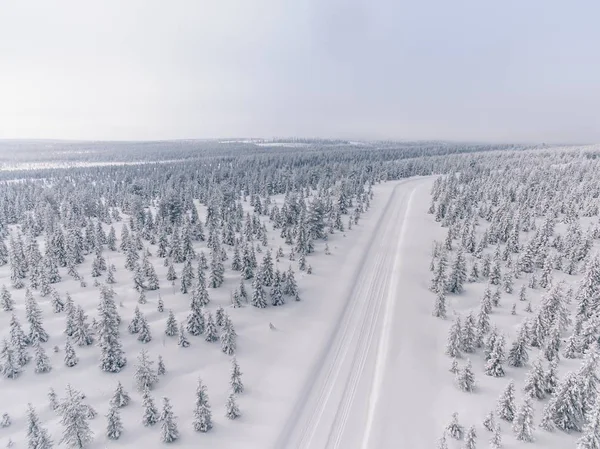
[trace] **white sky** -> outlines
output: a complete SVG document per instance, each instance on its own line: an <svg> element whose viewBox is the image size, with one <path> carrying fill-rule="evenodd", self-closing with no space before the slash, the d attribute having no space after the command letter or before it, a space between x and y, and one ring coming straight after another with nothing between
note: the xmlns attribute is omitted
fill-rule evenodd
<svg viewBox="0 0 600 449"><path fill-rule="evenodd" d="M141 139L224 137L319 136L324 137L563 142L600 142L600 2L596 0L500 0L195 0L102 0L96 1L0 0L0 138Z"/></svg>

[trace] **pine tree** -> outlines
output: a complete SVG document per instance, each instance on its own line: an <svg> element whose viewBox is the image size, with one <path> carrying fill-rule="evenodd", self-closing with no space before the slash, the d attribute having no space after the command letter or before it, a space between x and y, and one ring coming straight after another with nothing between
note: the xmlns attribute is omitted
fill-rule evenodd
<svg viewBox="0 0 600 449"><path fill-rule="evenodd" d="M209 342L214 342L219 339L218 334L217 328L213 319L213 317L209 310L208 312L207 310L205 320L206 325L205 328L205 340Z"/></svg>
<svg viewBox="0 0 600 449"><path fill-rule="evenodd" d="M497 408L497 415L498 417L507 421L512 422L514 418L516 410L515 403L515 390L514 381L511 380L503 392L498 401Z"/></svg>
<svg viewBox="0 0 600 449"><path fill-rule="evenodd" d="M30 343L34 344L38 342L43 343L48 341L49 336L42 326L42 313L38 305L28 288L25 295L26 297L26 315L30 328L28 339Z"/></svg>
<svg viewBox="0 0 600 449"><path fill-rule="evenodd" d="M489 431L493 433L495 426L495 422L494 415L493 411L490 411L486 416L484 419L483 424L484 428Z"/></svg>
<svg viewBox="0 0 600 449"><path fill-rule="evenodd" d="M528 323L524 322L519 329L519 333L516 339L513 343L509 351L507 359L508 365L514 367L521 367L525 365L529 359L527 342L528 338L527 331L527 324Z"/></svg>
<svg viewBox="0 0 600 449"><path fill-rule="evenodd" d="M436 293L436 298L434 303L433 316L444 319L446 318L446 299L444 291L442 289Z"/></svg>
<svg viewBox="0 0 600 449"><path fill-rule="evenodd" d="M50 406L53 410L58 410L59 406L56 393L54 389L50 388L48 393L47 395L49 400Z"/></svg>
<svg viewBox="0 0 600 449"><path fill-rule="evenodd" d="M50 359L46 354L44 349L38 341L35 345L35 370L34 368L35 373L46 373L51 371Z"/></svg>
<svg viewBox="0 0 600 449"><path fill-rule="evenodd" d="M117 406L111 405L107 414L107 422L106 435L108 439L114 440L118 440L123 432L123 426Z"/></svg>
<svg viewBox="0 0 600 449"><path fill-rule="evenodd" d="M198 432L208 432L212 427L212 414L208 400L206 389L200 378L198 381L196 392L196 400L194 412L194 423L193 421L194 430Z"/></svg>
<svg viewBox="0 0 600 449"><path fill-rule="evenodd" d="M554 359L549 362L549 366L548 371L545 372L544 381L544 389L547 394L553 394L558 386L558 377L557 373L558 363L558 359Z"/></svg>
<svg viewBox="0 0 600 449"><path fill-rule="evenodd" d="M82 397L81 393L75 390L69 385L67 387L67 396L60 408L62 417L61 422L64 427L63 434L59 444L65 444L70 447L74 448L81 449L93 440L93 433L89 426L88 419L88 412L87 408L82 402Z"/></svg>
<svg viewBox="0 0 600 449"><path fill-rule="evenodd" d="M271 305L276 306L282 305L285 303L281 283L281 275L278 269L274 277L270 293L271 299Z"/></svg>
<svg viewBox="0 0 600 449"><path fill-rule="evenodd" d="M447 434L452 438L458 440L462 439L464 432L463 426L459 424L458 417L458 413L454 412L452 415L452 421L447 425L446 430Z"/></svg>
<svg viewBox="0 0 600 449"><path fill-rule="evenodd" d="M139 327L139 331L138 335L137 340L142 343L149 343L152 339L152 337L150 327L144 315L142 313L140 317Z"/></svg>
<svg viewBox="0 0 600 449"><path fill-rule="evenodd" d="M577 449L600 449L600 408L596 408L596 409L592 411L588 419L583 431L583 435L577 442Z"/></svg>
<svg viewBox="0 0 600 449"><path fill-rule="evenodd" d="M28 447L36 449L50 449L54 446L47 430L43 427L42 427L36 412L31 403L28 404L27 417L28 422L27 435Z"/></svg>
<svg viewBox="0 0 600 449"><path fill-rule="evenodd" d="M0 370L4 378L13 379L17 378L22 371L22 367L23 365L19 362L19 358L11 346L5 338L3 341L2 349L0 351Z"/></svg>
<svg viewBox="0 0 600 449"><path fill-rule="evenodd" d="M87 321L87 316L81 306L77 306L74 315L75 316L74 321L73 327L72 338L73 342L79 346L88 346L92 344L94 340Z"/></svg>
<svg viewBox="0 0 600 449"><path fill-rule="evenodd" d="M544 413L544 420L549 420L558 428L566 432L575 431L582 431L585 422L584 403L583 393L580 388L578 376L574 373L568 373L560 384L559 384L555 393L552 397Z"/></svg>
<svg viewBox="0 0 600 449"><path fill-rule="evenodd" d="M2 285L2 286L0 294L0 304L2 308L5 312L9 312L13 310L14 306L14 301L10 293L7 289L5 285Z"/></svg>
<svg viewBox="0 0 600 449"><path fill-rule="evenodd" d="M264 291L259 277L255 277L253 281L253 289L252 300L251 302L254 307L261 308L266 308L267 304Z"/></svg>
<svg viewBox="0 0 600 449"><path fill-rule="evenodd" d="M1 418L0 421L0 428L6 428L10 426L11 424L10 415L9 417L8 413L3 413Z"/></svg>
<svg viewBox="0 0 600 449"><path fill-rule="evenodd" d="M19 367L26 365L31 358L27 352L27 346L30 341L24 332L14 313L11 317L10 325L10 338L11 348L14 352L15 360Z"/></svg>
<svg viewBox="0 0 600 449"><path fill-rule="evenodd" d="M486 363L485 368L485 374L489 376L498 377L503 377L505 373L502 365L504 361L504 351L502 347L504 341L500 338L496 338L494 346Z"/></svg>
<svg viewBox="0 0 600 449"><path fill-rule="evenodd" d="M462 293L464 284L466 280L467 276L466 267L466 261L464 257L463 247L458 247L457 254L452 265L450 275L447 282L447 290L451 293ZM442 289L438 289L438 291Z"/></svg>
<svg viewBox="0 0 600 449"><path fill-rule="evenodd" d="M163 375L166 373L166 369L164 363L164 361L161 355L158 355L157 376L158 375Z"/></svg>
<svg viewBox="0 0 600 449"><path fill-rule="evenodd" d="M142 424L145 426L151 426L155 424L159 421L159 413L154 403L154 401L150 393L150 389L146 385L143 390L142 401L142 405L144 408L144 413L142 419Z"/></svg>
<svg viewBox="0 0 600 449"><path fill-rule="evenodd" d="M161 441L165 443L170 443L176 441L179 437L179 433L176 422L176 418L173 412L168 398L163 397L163 409L159 419L160 419L161 423Z"/></svg>
<svg viewBox="0 0 600 449"><path fill-rule="evenodd" d="M166 279L169 281L173 281L177 279L178 278L174 267L171 261L168 266L168 270L167 272Z"/></svg>
<svg viewBox="0 0 600 449"><path fill-rule="evenodd" d="M173 312L170 308L166 324L165 334L168 336L172 337L178 334L178 326Z"/></svg>
<svg viewBox="0 0 600 449"><path fill-rule="evenodd" d="M526 293L526 286L524 285L523 284L519 291L519 300L521 301L525 301L527 300Z"/></svg>
<svg viewBox="0 0 600 449"><path fill-rule="evenodd" d="M463 447L465 449L476 449L476 436L477 438L475 427L471 426L468 431L465 439L465 443Z"/></svg>
<svg viewBox="0 0 600 449"><path fill-rule="evenodd" d="M490 448L493 449L500 449L502 446L502 441L501 439L502 437L500 424L498 423L495 428L494 431L492 438L490 440Z"/></svg>
<svg viewBox="0 0 600 449"><path fill-rule="evenodd" d="M128 393L124 389L121 383L122 382L118 382L117 388L115 390L113 396L110 401L110 405L115 407L120 408L127 406L130 402L130 397Z"/></svg>
<svg viewBox="0 0 600 449"><path fill-rule="evenodd" d="M98 309L99 313L98 330L98 345L101 351L101 355L100 366L103 371L115 373L121 371L126 364L127 360L124 354L119 338L119 332L118 328L120 321L120 317L118 314L114 300L114 294L109 286L101 288L101 300Z"/></svg>
<svg viewBox="0 0 600 449"><path fill-rule="evenodd" d="M445 352L448 356L455 358L460 357L461 337L461 325L460 318L458 315L455 320L450 329Z"/></svg>
<svg viewBox="0 0 600 449"><path fill-rule="evenodd" d="M295 296L298 292L298 288L295 279L294 272L292 269L291 264L286 272L285 281L283 284L283 293L286 295Z"/></svg>
<svg viewBox="0 0 600 449"><path fill-rule="evenodd" d="M545 374L543 368L541 359L538 358L533 364L531 369L527 375L525 380L524 391L532 397L539 399L544 399L546 395Z"/></svg>
<svg viewBox="0 0 600 449"><path fill-rule="evenodd" d="M520 441L531 442L533 441L533 411L532 398L528 396L524 400L517 412L513 422L513 430L515 433L516 439Z"/></svg>
<svg viewBox="0 0 600 449"><path fill-rule="evenodd" d="M178 344L181 347L186 348L190 346L190 343L185 334L185 330L182 322L179 327L179 331Z"/></svg>
<svg viewBox="0 0 600 449"><path fill-rule="evenodd" d="M134 315L128 326L128 331L130 334L134 334L139 333L140 329L141 313L138 306L136 306L134 310Z"/></svg>
<svg viewBox="0 0 600 449"><path fill-rule="evenodd" d="M154 362L149 359L148 354L146 350L141 350L138 356L138 362L135 367L135 371L134 376L137 387L139 391L144 391L145 388L152 389L154 385L158 382L158 378L157 374L153 370L152 366Z"/></svg>
<svg viewBox="0 0 600 449"><path fill-rule="evenodd" d="M72 367L78 364L79 360L77 356L73 347L69 341L67 341L65 345L65 354L64 361L66 366L68 367Z"/></svg>
<svg viewBox="0 0 600 449"><path fill-rule="evenodd" d="M242 393L244 390L244 386L241 379L241 371L235 357L233 357L232 360L230 383L233 393L238 394Z"/></svg>
<svg viewBox="0 0 600 449"><path fill-rule="evenodd" d="M233 355L236 350L236 345L237 335L234 329L233 324L227 315L224 320L223 332L220 337L221 341L221 348L224 353L228 355Z"/></svg>
<svg viewBox="0 0 600 449"><path fill-rule="evenodd" d="M466 364L464 368L460 370L457 376L457 382L459 387L462 391L469 392L473 392L475 387L475 383L474 374L472 369L472 365L470 359L468 359Z"/></svg>
<svg viewBox="0 0 600 449"><path fill-rule="evenodd" d="M226 404L226 412L225 416L230 419L233 420L241 416L238 406L235 400L235 394L231 393L228 397Z"/></svg>
<svg viewBox="0 0 600 449"><path fill-rule="evenodd" d="M461 342L461 348L464 352L469 353L474 352L477 338L476 331L475 319L471 312L467 316L461 329L461 334L460 338Z"/></svg>

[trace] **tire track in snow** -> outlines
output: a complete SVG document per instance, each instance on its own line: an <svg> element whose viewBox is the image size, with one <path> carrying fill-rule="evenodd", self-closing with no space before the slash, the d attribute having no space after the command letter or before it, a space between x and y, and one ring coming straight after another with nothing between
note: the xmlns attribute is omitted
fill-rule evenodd
<svg viewBox="0 0 600 449"><path fill-rule="evenodd" d="M399 229L398 217L405 208L404 189L408 181L395 186L382 215L368 243L368 247L360 261L352 284L347 291L347 299L340 321L332 333L288 421L275 446L279 449L306 448L339 448L350 416L369 355L373 354L373 341L377 339L376 378L369 388L369 410L363 438L356 439L357 446L368 441L373 413L379 393L381 373L385 364L385 353L390 333L378 328L383 304L387 313L395 298L394 288L390 289L390 283L393 279L393 272L398 262L396 255L400 241L397 237ZM400 227L404 228L406 213Z"/></svg>

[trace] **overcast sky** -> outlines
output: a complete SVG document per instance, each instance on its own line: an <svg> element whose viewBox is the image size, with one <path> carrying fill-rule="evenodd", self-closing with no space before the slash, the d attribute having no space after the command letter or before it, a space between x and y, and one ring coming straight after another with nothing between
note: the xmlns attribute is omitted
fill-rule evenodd
<svg viewBox="0 0 600 449"><path fill-rule="evenodd" d="M381 138L561 142L600 142L600 0L591 0L231 0L100 0L96 1L0 0L0 138L141 139L228 137L310 136L373 139Z"/></svg>

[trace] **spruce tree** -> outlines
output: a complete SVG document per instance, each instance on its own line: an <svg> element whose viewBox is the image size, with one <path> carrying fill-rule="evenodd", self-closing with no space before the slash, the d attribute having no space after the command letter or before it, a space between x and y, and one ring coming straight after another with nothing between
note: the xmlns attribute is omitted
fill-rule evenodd
<svg viewBox="0 0 600 449"><path fill-rule="evenodd" d="M491 439L490 440L490 449L501 449L502 445L502 439L501 428L499 423L497 423L495 427L493 435Z"/></svg>
<svg viewBox="0 0 600 449"><path fill-rule="evenodd" d="M525 392L532 397L539 399L544 399L546 395L545 374L543 368L541 359L538 358L533 364L531 370L528 372L525 380L524 389Z"/></svg>
<svg viewBox="0 0 600 449"><path fill-rule="evenodd" d="M166 372L166 370L162 356L159 353L158 358L157 371L157 375L164 375Z"/></svg>
<svg viewBox="0 0 600 449"><path fill-rule="evenodd" d="M69 447L80 449L84 448L87 444L91 442L93 438L93 433L89 426L88 419L88 411L86 406L82 402L82 394L68 385L67 388L67 395L60 408L62 418L60 423L64 426L62 438L58 444L65 444Z"/></svg>
<svg viewBox="0 0 600 449"><path fill-rule="evenodd" d="M101 351L101 355L100 366L103 371L115 373L121 371L126 364L127 360L124 354L119 338L119 329L120 317L118 314L114 300L114 294L109 286L101 288L101 300L98 309L99 314L98 329L98 345Z"/></svg>
<svg viewBox="0 0 600 449"><path fill-rule="evenodd" d="M519 329L519 333L516 339L512 344L510 349L508 353L507 360L509 366L516 367L520 367L525 366L529 358L527 340L528 342L527 328L527 324L528 323L524 322Z"/></svg>
<svg viewBox="0 0 600 449"><path fill-rule="evenodd" d="M236 345L237 335L234 329L233 324L227 315L224 320L223 331L220 338L221 340L221 348L224 353L228 355L233 355L236 350Z"/></svg>
<svg viewBox="0 0 600 449"><path fill-rule="evenodd" d="M259 277L255 277L253 281L253 289L252 300L251 302L254 307L261 308L266 308L267 304L264 291Z"/></svg>
<svg viewBox="0 0 600 449"><path fill-rule="evenodd" d="M527 396L519 408L514 419L512 428L515 433L515 436L518 441L533 442L533 412L532 397Z"/></svg>
<svg viewBox="0 0 600 449"><path fill-rule="evenodd" d="M178 345L183 348L186 348L190 346L190 343L185 334L185 330L182 322L179 327L179 330Z"/></svg>
<svg viewBox="0 0 600 449"><path fill-rule="evenodd" d="M48 341L49 337L48 333L44 329L42 325L42 313L38 305L29 289L28 288L25 295L26 297L26 316L30 327L30 331L28 337L28 341L33 344L38 342L43 343Z"/></svg>
<svg viewBox="0 0 600 449"><path fill-rule="evenodd" d="M600 408L597 408L591 412L586 424L583 430L583 435L577 442L577 449L600 449Z"/></svg>
<svg viewBox="0 0 600 449"><path fill-rule="evenodd" d="M176 418L173 412L168 398L163 397L163 409L160 416L161 426L161 441L165 443L170 443L176 441L179 437L179 433L176 422Z"/></svg>
<svg viewBox="0 0 600 449"><path fill-rule="evenodd" d="M46 373L51 371L50 360L41 344L38 342L35 346L35 370L34 368L35 373Z"/></svg>
<svg viewBox="0 0 600 449"><path fill-rule="evenodd" d="M226 404L226 412L225 416L230 419L232 420L236 419L241 416L238 405L237 404L235 400L235 394L231 393L228 397Z"/></svg>
<svg viewBox="0 0 600 449"><path fill-rule="evenodd" d="M503 392L498 401L497 408L496 412L498 417L507 421L512 422L514 418L516 412L515 401L515 390L514 381L511 380Z"/></svg>
<svg viewBox="0 0 600 449"><path fill-rule="evenodd" d="M446 289L451 293L462 293L464 284L466 280L467 276L466 267L466 261L464 255L463 248L459 247L457 251L456 257L453 262L450 274L447 281L447 285ZM438 288L438 293L441 289Z"/></svg>
<svg viewBox="0 0 600 449"><path fill-rule="evenodd" d="M457 382L459 387L462 391L469 392L473 392L475 388L475 381L472 366L470 359L468 359L467 362L462 370L460 370L457 376Z"/></svg>
<svg viewBox="0 0 600 449"><path fill-rule="evenodd" d="M120 381L119 381L114 393L110 401L110 405L115 407L120 408L127 406L130 402L130 398L129 394L125 391L123 386Z"/></svg>
<svg viewBox="0 0 600 449"><path fill-rule="evenodd" d="M457 440L461 440L463 436L464 430L463 426L459 424L458 417L458 413L454 412L452 415L452 419L450 423L446 427L446 433L452 438Z"/></svg>
<svg viewBox="0 0 600 449"><path fill-rule="evenodd" d="M147 388L152 389L154 385L158 382L158 378L152 367L154 362L149 359L148 352L145 350L141 350L138 356L138 362L135 367L134 377L137 387L139 391L143 391Z"/></svg>
<svg viewBox="0 0 600 449"><path fill-rule="evenodd" d="M484 419L483 424L484 428L489 431L492 432L494 431L495 425L494 415L493 411L490 411L486 416Z"/></svg>
<svg viewBox="0 0 600 449"><path fill-rule="evenodd" d="M218 334L217 328L213 319L213 317L209 310L208 312L207 310L205 320L206 325L205 328L205 340L208 342L214 342L219 339Z"/></svg>
<svg viewBox="0 0 600 449"><path fill-rule="evenodd" d="M2 285L2 286L0 294L0 304L2 308L5 312L9 312L13 310L14 306L14 301L10 293L7 289L5 285Z"/></svg>
<svg viewBox="0 0 600 449"><path fill-rule="evenodd" d="M144 315L142 314L140 318L139 327L139 331L138 335L137 340L142 343L149 343L152 339L152 337L150 327Z"/></svg>
<svg viewBox="0 0 600 449"><path fill-rule="evenodd" d="M155 424L159 421L159 413L154 403L154 401L150 393L150 390L147 385L143 388L142 400L142 404L144 411L142 418L142 424L145 426L151 426Z"/></svg>
<svg viewBox="0 0 600 449"><path fill-rule="evenodd" d="M28 426L27 427L27 439L29 448L40 449L52 449L53 443L46 428L42 427L36 412L31 403L29 403L27 413Z"/></svg>
<svg viewBox="0 0 600 449"><path fill-rule="evenodd" d="M468 431L465 438L465 442L463 448L466 449L476 449L476 437L477 439L476 431L474 426L471 426Z"/></svg>
<svg viewBox="0 0 600 449"><path fill-rule="evenodd" d="M168 336L172 337L178 334L178 326L173 312L170 308L168 317L166 323L165 334Z"/></svg>
<svg viewBox="0 0 600 449"><path fill-rule="evenodd" d="M123 425L121 420L119 411L117 407L112 404L107 415L107 422L106 435L108 439L114 440L118 440L123 432Z"/></svg>
<svg viewBox="0 0 600 449"><path fill-rule="evenodd" d="M212 414L208 400L206 388L199 378L196 390L196 400L194 412L194 419L193 426L195 431L200 432L208 432L212 427Z"/></svg>
<svg viewBox="0 0 600 449"><path fill-rule="evenodd" d="M67 340L66 344L65 345L65 354L64 361L66 366L69 367L73 367L78 364L79 360L71 343Z"/></svg>
<svg viewBox="0 0 600 449"><path fill-rule="evenodd" d="M445 354L453 358L460 357L461 339L461 325L460 318L461 317L457 316L450 329L449 334L447 341Z"/></svg>

